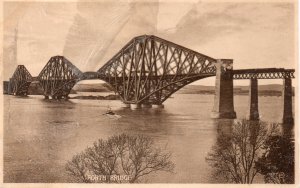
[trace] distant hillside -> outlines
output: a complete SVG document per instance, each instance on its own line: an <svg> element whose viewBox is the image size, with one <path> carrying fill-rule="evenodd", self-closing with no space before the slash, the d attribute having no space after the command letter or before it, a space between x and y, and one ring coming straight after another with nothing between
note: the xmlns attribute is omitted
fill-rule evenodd
<svg viewBox="0 0 300 188"><path fill-rule="evenodd" d="M282 85L278 84L269 84L267 85L258 85L258 90L261 91L280 91L281 93L282 89ZM248 91L249 86L237 86L234 88L240 88L242 90L246 90Z"/></svg>
<svg viewBox="0 0 300 188"><path fill-rule="evenodd" d="M29 87L28 92L29 95L43 95L43 89L38 82L32 82Z"/></svg>
<svg viewBox="0 0 300 188"><path fill-rule="evenodd" d="M108 84L104 83L100 83L98 84L77 84L73 87L73 91L74 90L78 92L109 92L113 91L113 88Z"/></svg>
<svg viewBox="0 0 300 188"><path fill-rule="evenodd" d="M105 84L76 84L72 89L70 93L73 94L74 94L78 91L79 92L110 92L113 90L108 84L104 83ZM28 90L28 95L43 95L43 89L38 82L32 82L29 87ZM5 84L4 88L4 94L6 94L7 86L5 86L9 83L3 83Z"/></svg>
<svg viewBox="0 0 300 188"><path fill-rule="evenodd" d="M177 93L186 94L214 94L215 88L215 86L211 86L193 85L188 85L177 91ZM282 85L278 84L270 84L268 85L259 85L258 88L258 94L261 96L265 95L266 96L281 96L282 89ZM234 86L234 94L237 95L248 95L249 90L249 86ZM295 88L293 86L293 94Z"/></svg>
<svg viewBox="0 0 300 188"><path fill-rule="evenodd" d="M43 95L44 92L43 89L38 82L32 82L29 87L28 90L28 95ZM77 92L73 90L72 89L70 93L73 94L74 94Z"/></svg>
<svg viewBox="0 0 300 188"><path fill-rule="evenodd" d="M81 84L79 83L74 86L71 91L71 94L75 94L77 92L108 92L112 91L112 88L107 84L106 83L102 84ZM31 83L29 89L29 95L41 95L43 94L43 90L41 86L37 83Z"/></svg>
<svg viewBox="0 0 300 188"><path fill-rule="evenodd" d="M215 90L215 86L192 85L191 85L187 85L175 93L180 94L214 94ZM113 90L110 85L109 85L105 83L101 84L97 84L79 84L75 85L73 89L76 91L81 92L108 92ZM278 84L271 84L269 85L260 85L258 86L259 94L261 97L262 95L269 96L280 96L282 91L282 85ZM249 86L235 86L234 89L234 94L237 95L248 95L249 89L248 91ZM293 90L294 92L294 87Z"/></svg>

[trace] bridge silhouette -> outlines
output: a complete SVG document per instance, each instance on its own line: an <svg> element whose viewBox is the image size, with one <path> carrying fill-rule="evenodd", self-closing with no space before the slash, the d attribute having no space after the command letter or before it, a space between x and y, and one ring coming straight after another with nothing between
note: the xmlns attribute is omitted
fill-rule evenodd
<svg viewBox="0 0 300 188"><path fill-rule="evenodd" d="M293 123L292 106L292 83L291 79L294 78L295 69L274 68L252 69L245 69L233 70L233 59L215 59L182 46L152 35L142 35L134 38L130 41L116 54L96 72L81 72L79 69L63 56L52 56L48 62L37 77L33 77L25 67L24 65L19 65L10 79L8 86L8 93L14 95L27 95L30 83L38 80L44 91L45 98L58 99L67 98L73 86L78 82L82 80L99 79L109 83L119 95L124 103L132 108L149 107L152 105L162 106L163 102L169 98L174 93L183 87L195 81L209 77L216 76L215 97L212 117L217 118L235 118L236 114L234 110L233 89L233 79L250 79L249 93L250 97L249 108L249 119L254 120L259 119L258 104L258 79L283 79L283 123Z"/></svg>

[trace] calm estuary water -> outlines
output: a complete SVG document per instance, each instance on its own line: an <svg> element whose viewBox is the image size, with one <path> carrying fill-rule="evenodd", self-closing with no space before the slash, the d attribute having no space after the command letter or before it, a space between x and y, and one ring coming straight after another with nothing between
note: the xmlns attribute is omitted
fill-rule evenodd
<svg viewBox="0 0 300 188"><path fill-rule="evenodd" d="M65 170L65 164L74 155L80 152L99 138L105 139L110 136L123 133L134 135L142 134L152 137L155 141L157 147L166 146L172 153L172 160L176 165L174 173L159 172L146 178L143 182L156 183L217 183L212 174L212 168L208 164L205 159L218 138L220 130L226 130L227 125L232 120L215 120L210 118L210 113L213 106L213 95L176 94L165 102L165 109L142 109L134 111L122 107L121 101L93 100L84 100L72 99L68 101L45 101L42 96L30 96L26 98L20 98L12 96L4 96L5 103L4 126L4 182L72 182ZM280 97L259 97L259 107L261 119L265 121L280 122L282 115L282 105ZM246 116L248 104L248 96L234 96L235 108L239 120ZM123 117L119 119L112 119L102 114L106 112L108 106ZM258 177L257 182L262 181Z"/></svg>

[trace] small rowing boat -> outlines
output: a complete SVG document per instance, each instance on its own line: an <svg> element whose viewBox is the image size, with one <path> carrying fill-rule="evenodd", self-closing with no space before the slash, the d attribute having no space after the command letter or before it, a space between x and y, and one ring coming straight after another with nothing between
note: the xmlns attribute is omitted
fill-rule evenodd
<svg viewBox="0 0 300 188"><path fill-rule="evenodd" d="M110 109L112 108L109 107L106 113L102 114L105 115L110 118L117 119L121 118L122 116L117 114Z"/></svg>

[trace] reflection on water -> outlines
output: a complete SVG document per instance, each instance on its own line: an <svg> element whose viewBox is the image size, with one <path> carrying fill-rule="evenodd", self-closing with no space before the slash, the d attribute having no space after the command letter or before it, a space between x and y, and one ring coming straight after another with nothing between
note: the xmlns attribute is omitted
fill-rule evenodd
<svg viewBox="0 0 300 188"><path fill-rule="evenodd" d="M125 134L130 135L143 135L153 138L156 147L164 147L166 143L172 155L172 160L176 164L175 173L171 174L158 172L147 177L149 183L215 183L220 182L214 176L214 169L207 162L205 158L217 142L222 132L232 135L232 120L214 120L209 117L213 104L213 95L195 95L179 94L166 101L164 109L143 109L134 111L122 107L122 103L118 101L76 100L62 101L45 101L42 96L32 96L25 98L19 98L12 96L5 96L4 113L4 182L73 182L65 171L65 165L73 156L82 151L96 140L105 139L113 135ZM265 121L280 122L282 114L278 97L259 97L261 119ZM244 118L247 111L247 96L235 96L235 108L239 120ZM111 107L113 111L122 116L118 119L112 119L103 115L107 110L107 106ZM256 176L255 181L263 183L264 177Z"/></svg>

